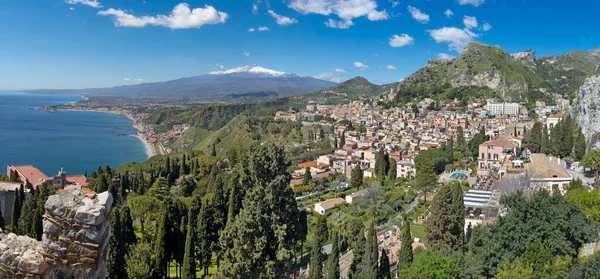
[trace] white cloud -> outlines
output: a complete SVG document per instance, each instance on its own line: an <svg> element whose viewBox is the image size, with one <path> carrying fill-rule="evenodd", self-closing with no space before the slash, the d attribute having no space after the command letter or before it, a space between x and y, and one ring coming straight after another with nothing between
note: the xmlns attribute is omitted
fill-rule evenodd
<svg viewBox="0 0 600 279"><path fill-rule="evenodd" d="M65 0L65 3L73 5L78 4L86 5L95 8L101 8L102 6L98 0Z"/></svg>
<svg viewBox="0 0 600 279"><path fill-rule="evenodd" d="M407 34L401 34L400 36L397 35L393 35L389 40L389 45L392 47L398 48L414 44L414 39L410 36Z"/></svg>
<svg viewBox="0 0 600 279"><path fill-rule="evenodd" d="M242 54L246 57L250 56L250 53L246 51Z"/></svg>
<svg viewBox="0 0 600 279"><path fill-rule="evenodd" d="M338 73L345 73L348 72L344 69L340 68L335 68L335 70L334 71Z"/></svg>
<svg viewBox="0 0 600 279"><path fill-rule="evenodd" d="M422 12L417 8L410 6L408 6L407 9L409 11L413 18L419 22L424 24L429 22L430 18L429 15Z"/></svg>
<svg viewBox="0 0 600 279"><path fill-rule="evenodd" d="M329 27L334 28L347 28L353 25L353 19L366 16L368 20L373 21L386 20L390 18L389 14L385 10L381 11L376 10L378 6L375 0L290 0L289 7L305 15L308 14L318 14L326 16L337 15L341 20L337 21L330 18L325 24Z"/></svg>
<svg viewBox="0 0 600 279"><path fill-rule="evenodd" d="M354 66L360 70L369 70L370 67L367 65L360 62L354 62Z"/></svg>
<svg viewBox="0 0 600 279"><path fill-rule="evenodd" d="M489 23L485 22L487 23L484 23L482 27L483 31L490 31L488 30L492 29L492 27Z"/></svg>
<svg viewBox="0 0 600 279"><path fill-rule="evenodd" d="M443 13L445 14L447 18L451 18L454 14L450 9L448 9Z"/></svg>
<svg viewBox="0 0 600 279"><path fill-rule="evenodd" d="M148 81L146 80L141 78L137 78L133 80L134 82L141 83Z"/></svg>
<svg viewBox="0 0 600 279"><path fill-rule="evenodd" d="M464 24L466 28L470 29L475 28L479 25L478 24L476 17L466 16L464 16L463 21Z"/></svg>
<svg viewBox="0 0 600 279"><path fill-rule="evenodd" d="M71 7L70 6L69 10L74 11L75 11L75 8Z"/></svg>
<svg viewBox="0 0 600 279"><path fill-rule="evenodd" d="M176 29L198 28L203 25L224 23L228 17L228 14L223 12L217 11L214 7L207 5L202 8L198 8L190 9L189 5L185 3L181 3L174 7L170 15L144 16L138 17L121 10L111 8L105 11L98 12L98 15L109 16L113 16L115 25L121 27L144 27L149 25L167 27L167 28Z"/></svg>
<svg viewBox="0 0 600 279"><path fill-rule="evenodd" d="M258 31L268 31L271 30L267 27L265 26L260 26L259 28L258 26Z"/></svg>
<svg viewBox="0 0 600 279"><path fill-rule="evenodd" d="M477 7L485 2L485 0L458 0L459 5L473 5L471 6Z"/></svg>
<svg viewBox="0 0 600 279"><path fill-rule="evenodd" d="M276 19L277 24L283 26L293 24L298 22L296 19L279 15L274 12L275 11L269 10L268 12L272 17Z"/></svg>
<svg viewBox="0 0 600 279"><path fill-rule="evenodd" d="M448 44L450 50L461 52L466 46L470 42L474 40L478 35L467 29L461 29L454 27L444 27L439 29L433 30L428 30L432 38L438 43L444 43Z"/></svg>
<svg viewBox="0 0 600 279"><path fill-rule="evenodd" d="M220 68L221 72L222 71L226 69L226 67L218 63L216 63L216 66Z"/></svg>
<svg viewBox="0 0 600 279"><path fill-rule="evenodd" d="M252 9L252 13L255 14L258 12L258 8L257 4L253 4Z"/></svg>
<svg viewBox="0 0 600 279"><path fill-rule="evenodd" d="M391 70L396 70L398 69L394 66L392 65L388 65L387 64L386 69Z"/></svg>
<svg viewBox="0 0 600 279"><path fill-rule="evenodd" d="M326 80L338 83L344 80L344 79L342 76L342 74L346 72L345 69L343 72L337 70L344 70L336 68L335 70L331 71L325 72L314 77L318 79Z"/></svg>
<svg viewBox="0 0 600 279"><path fill-rule="evenodd" d="M440 53L436 56L440 59L451 60L451 59L455 58L455 57L445 53Z"/></svg>
<svg viewBox="0 0 600 279"><path fill-rule="evenodd" d="M332 19L327 20L329 21L324 22L325 26L329 27L330 28L347 29L353 25L354 25L353 21L351 20L341 20L337 21Z"/></svg>
<svg viewBox="0 0 600 279"><path fill-rule="evenodd" d="M254 32L255 30L255 28L251 28L247 31L250 32Z"/></svg>
<svg viewBox="0 0 600 279"><path fill-rule="evenodd" d="M130 81L130 78L123 78L124 81Z"/></svg>
<svg viewBox="0 0 600 279"><path fill-rule="evenodd" d="M400 4L400 1L397 1L389 0L390 5L391 3L392 8L394 8Z"/></svg>

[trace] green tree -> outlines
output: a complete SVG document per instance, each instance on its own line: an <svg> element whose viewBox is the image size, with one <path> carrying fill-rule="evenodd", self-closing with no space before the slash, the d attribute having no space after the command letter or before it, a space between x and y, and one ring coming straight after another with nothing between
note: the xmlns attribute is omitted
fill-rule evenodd
<svg viewBox="0 0 600 279"><path fill-rule="evenodd" d="M376 177L380 180L384 180L389 170L389 157L387 153L382 147L378 153L377 152L376 159L375 169Z"/></svg>
<svg viewBox="0 0 600 279"><path fill-rule="evenodd" d="M335 136L334 139L334 148L340 148L339 145L337 136Z"/></svg>
<svg viewBox="0 0 600 279"><path fill-rule="evenodd" d="M411 266L403 274L404 278L413 279L421 279L425 278L432 279L456 279L460 273L460 268L452 256L442 254L442 252L429 249L425 250L420 248L415 254L414 260Z"/></svg>
<svg viewBox="0 0 600 279"><path fill-rule="evenodd" d="M543 123L536 121L533 126L529 135L528 140L527 146L532 153L539 153L541 150Z"/></svg>
<svg viewBox="0 0 600 279"><path fill-rule="evenodd" d="M3 214L1 208L2 210L2 205L0 201L0 230L4 230L5 228L5 221L3 217Z"/></svg>
<svg viewBox="0 0 600 279"><path fill-rule="evenodd" d="M303 185L310 185L313 181L312 176L310 170L311 169L307 167L305 170L304 176L303 179Z"/></svg>
<svg viewBox="0 0 600 279"><path fill-rule="evenodd" d="M109 239L109 247L110 245L107 267L108 278L115 279L128 278L127 273L125 266L126 247L125 246L124 238L122 234L121 217L119 208L112 209L111 228L111 235Z"/></svg>
<svg viewBox="0 0 600 279"><path fill-rule="evenodd" d="M579 179L575 179L569 183L568 187L567 196L568 200L573 202L580 208L582 213L590 219L592 223L596 224L600 223L600 189L595 189L591 191L588 191L587 187L583 185L583 182Z"/></svg>
<svg viewBox="0 0 600 279"><path fill-rule="evenodd" d="M339 241L339 232L337 231L333 233L333 238L331 254L328 259L327 264L327 273L326 278L329 279L339 279L341 275L340 274L340 269L339 262L340 258Z"/></svg>
<svg viewBox="0 0 600 279"><path fill-rule="evenodd" d="M18 222L20 217L21 209L21 201L19 191L17 187L15 190L14 199L11 218L11 226L12 232L17 233L18 231Z"/></svg>
<svg viewBox="0 0 600 279"><path fill-rule="evenodd" d="M581 161L581 165L587 168L591 168L591 169L595 170L595 182L596 184L598 180L598 176L600 168L600 150L591 150L585 154Z"/></svg>
<svg viewBox="0 0 600 279"><path fill-rule="evenodd" d="M315 237L315 241L312 247L310 255L309 274L309 279L322 279L324 278L323 273L323 256L321 252L321 247L319 244L318 237Z"/></svg>
<svg viewBox="0 0 600 279"><path fill-rule="evenodd" d="M388 175L388 180L393 187L397 177L397 163L394 159L390 159L390 161L389 166L390 164Z"/></svg>
<svg viewBox="0 0 600 279"><path fill-rule="evenodd" d="M360 267L365 256L365 243L364 230L362 222L360 219L354 218L348 223L348 227L347 229L348 233L348 237L351 241L350 242L353 252L352 262L349 268L348 278L353 279L361 278L360 275L361 270Z"/></svg>
<svg viewBox="0 0 600 279"><path fill-rule="evenodd" d="M130 211L129 206L125 206L121 208L121 217L122 237L127 248L131 245L133 245L137 242L137 238L135 234L133 224L133 220Z"/></svg>
<svg viewBox="0 0 600 279"><path fill-rule="evenodd" d="M546 125L543 125L543 128L540 143L540 151L541 153L549 155L551 151L550 146L550 142L548 128Z"/></svg>
<svg viewBox="0 0 600 279"><path fill-rule="evenodd" d="M241 165L242 183L245 194L242 201L242 207L232 222L227 222L226 226L220 237L222 260L218 276L226 278L278 278L285 277L293 272L293 248L297 238L296 227L299 212L293 191L289 185L291 177L287 170L289 163L284 155L284 151L281 147L254 145L250 148L245 164Z"/></svg>
<svg viewBox="0 0 600 279"><path fill-rule="evenodd" d="M424 154L434 154L427 151L421 151L415 159L416 175L416 182L414 186L416 189L421 191L424 193L425 205L427 201L427 192L432 189L437 185L438 177L436 167L436 158L430 155L428 156Z"/></svg>
<svg viewBox="0 0 600 279"><path fill-rule="evenodd" d="M573 156L575 160L580 161L584 157L586 150L586 141L585 137L581 131L581 128L580 128L574 140Z"/></svg>
<svg viewBox="0 0 600 279"><path fill-rule="evenodd" d="M343 148L344 147L346 143L345 132L342 132L342 134L340 138L339 144L339 148Z"/></svg>
<svg viewBox="0 0 600 279"><path fill-rule="evenodd" d="M512 264L507 260L505 260L504 265L501 269L500 267L498 274L496 276L497 279L531 279L535 278L533 268L529 265L519 262Z"/></svg>
<svg viewBox="0 0 600 279"><path fill-rule="evenodd" d="M459 151L463 154L463 157L467 157L468 156L467 151L468 151L463 129L462 126L458 126L456 132L456 149Z"/></svg>
<svg viewBox="0 0 600 279"><path fill-rule="evenodd" d="M460 190L460 199L458 193L455 189L461 186L457 182L454 187L450 185L445 185L440 188L433 199L432 204L431 214L427 223L427 232L425 240L426 244L432 249L437 250L447 248L453 250L458 250L463 248L464 244L464 235L463 231L464 225L464 214L460 220L457 217L457 212L456 207L463 206L462 199L462 190Z"/></svg>
<svg viewBox="0 0 600 279"><path fill-rule="evenodd" d="M353 169L351 173L351 186L357 189L358 191L363 185L363 171L358 163Z"/></svg>
<svg viewBox="0 0 600 279"><path fill-rule="evenodd" d="M390 263L388 255L388 252L384 249L383 248L382 253L379 265L379 273L377 277L379 279L391 279Z"/></svg>
<svg viewBox="0 0 600 279"><path fill-rule="evenodd" d="M369 225L367 232L366 249L364 257L363 255L363 260L361 269L363 278L367 278L376 279L378 272L378 262L379 256L377 238L377 234L373 220Z"/></svg>
<svg viewBox="0 0 600 279"><path fill-rule="evenodd" d="M483 144L486 140L485 129L482 125L479 131L479 132L474 135L471 139L468 144L469 150L474 160L478 160L477 159L479 155L479 145Z"/></svg>
<svg viewBox="0 0 600 279"><path fill-rule="evenodd" d="M139 242L131 247L130 251L127 256L125 262L124 261L126 271L129 279L144 279L151 278L152 268L152 256L153 252L152 245L146 242Z"/></svg>
<svg viewBox="0 0 600 279"><path fill-rule="evenodd" d="M187 232L186 236L185 247L183 271L182 279L196 279L196 268L195 245L194 240L195 238L193 222L194 219L192 209L190 208L188 216Z"/></svg>
<svg viewBox="0 0 600 279"><path fill-rule="evenodd" d="M409 220L405 220L403 224L402 231L402 237L400 250L398 252L398 270L406 268L410 266L413 260L412 239L410 228L410 224Z"/></svg>
<svg viewBox="0 0 600 279"><path fill-rule="evenodd" d="M167 273L167 266L170 259L167 246L168 242L167 236L171 228L170 228L168 212L164 211L160 217L159 225L154 244L153 262L152 279L161 279L166 277Z"/></svg>

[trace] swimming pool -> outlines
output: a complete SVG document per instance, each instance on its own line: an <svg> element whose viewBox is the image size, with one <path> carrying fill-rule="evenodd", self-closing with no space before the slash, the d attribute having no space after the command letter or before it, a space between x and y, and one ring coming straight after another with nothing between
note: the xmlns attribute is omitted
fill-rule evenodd
<svg viewBox="0 0 600 279"><path fill-rule="evenodd" d="M456 172L452 174L451 174L449 178L451 179L455 179L459 177L467 177L467 174L466 174L462 172Z"/></svg>

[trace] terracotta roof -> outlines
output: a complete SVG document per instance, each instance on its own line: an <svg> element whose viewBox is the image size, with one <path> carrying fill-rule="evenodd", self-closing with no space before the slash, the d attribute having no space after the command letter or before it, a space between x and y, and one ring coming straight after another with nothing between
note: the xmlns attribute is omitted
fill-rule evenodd
<svg viewBox="0 0 600 279"><path fill-rule="evenodd" d="M305 169L308 168L317 167L318 164L317 161L309 161L307 162L306 162L298 164L298 167Z"/></svg>
<svg viewBox="0 0 600 279"><path fill-rule="evenodd" d="M68 176L66 177L67 183L73 184L77 184L77 185L86 187L88 186L87 179L85 176L81 175L76 175L72 176Z"/></svg>
<svg viewBox="0 0 600 279"><path fill-rule="evenodd" d="M498 138L493 140L487 141L480 145L491 145L505 147L516 147L517 145L517 143L500 138Z"/></svg>
<svg viewBox="0 0 600 279"><path fill-rule="evenodd" d="M531 172L531 177L534 178L571 178L571 177L562 166L559 165L556 158L549 157L543 154L531 154L530 158L531 162L529 165L529 169Z"/></svg>
<svg viewBox="0 0 600 279"><path fill-rule="evenodd" d="M315 204L316 205L314 206L319 205L324 209L327 210L333 208L338 205L346 202L345 201L345 200L341 198L332 198L334 199L329 199L319 203Z"/></svg>
<svg viewBox="0 0 600 279"><path fill-rule="evenodd" d="M35 167L31 165L23 165L21 166L11 166L15 169L23 176L35 187L41 185L43 182L47 177L45 174ZM22 182L25 183L25 181Z"/></svg>

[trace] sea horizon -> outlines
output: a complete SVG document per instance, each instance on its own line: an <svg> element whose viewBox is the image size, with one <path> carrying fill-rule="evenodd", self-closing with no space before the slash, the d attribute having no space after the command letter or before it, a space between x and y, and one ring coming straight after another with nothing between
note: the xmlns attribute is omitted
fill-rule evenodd
<svg viewBox="0 0 600 279"><path fill-rule="evenodd" d="M98 112L94 111L81 111L59 110L52 112L41 110L31 110L36 107L64 104L83 100L83 96L75 95L41 94L22 91L0 91L0 130L2 134L0 138L0 173L4 173L7 165L34 165L47 175L55 175L62 167L69 175L89 173L101 166L109 165L113 168L117 168L128 162L142 162L149 158L145 145L140 138L127 135L134 135L138 132L133 126L133 121L125 116L120 114Z"/></svg>

